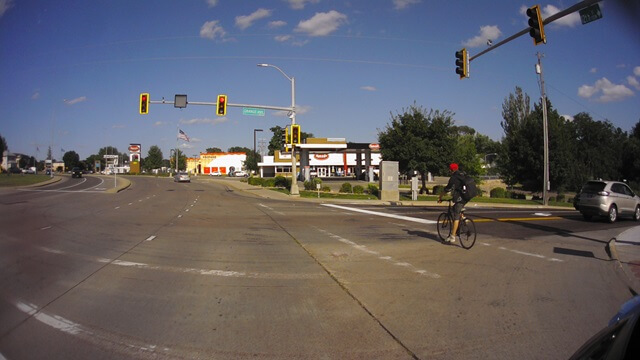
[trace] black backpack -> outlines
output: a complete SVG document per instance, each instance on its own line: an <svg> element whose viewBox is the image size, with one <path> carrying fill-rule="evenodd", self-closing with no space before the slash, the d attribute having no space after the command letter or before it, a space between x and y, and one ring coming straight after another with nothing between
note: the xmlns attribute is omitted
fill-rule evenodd
<svg viewBox="0 0 640 360"><path fill-rule="evenodd" d="M466 174L463 174L463 187L461 192L461 196L463 200L468 201L470 200L477 195L477 189L474 178Z"/></svg>

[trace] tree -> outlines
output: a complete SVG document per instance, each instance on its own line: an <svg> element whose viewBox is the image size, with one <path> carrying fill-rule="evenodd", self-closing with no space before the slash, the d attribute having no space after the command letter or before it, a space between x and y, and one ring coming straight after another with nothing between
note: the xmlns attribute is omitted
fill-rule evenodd
<svg viewBox="0 0 640 360"><path fill-rule="evenodd" d="M284 147L284 138L286 131L286 127L275 126L269 129L273 134L268 146L268 155L274 155L276 150L282 150ZM301 143L305 142L307 138L312 138L315 136L311 133L307 133L302 130L300 134L300 139Z"/></svg>
<svg viewBox="0 0 640 360"><path fill-rule="evenodd" d="M208 153L219 153L223 151L219 148L215 147L210 147L212 148L207 148L205 151Z"/></svg>
<svg viewBox="0 0 640 360"><path fill-rule="evenodd" d="M285 129L279 126L276 126L269 129L273 134L268 146L268 151L269 149L268 155L274 155L276 150L281 150L284 146L284 141Z"/></svg>
<svg viewBox="0 0 640 360"><path fill-rule="evenodd" d="M162 167L163 154L160 148L156 145L153 145L149 148L147 156L144 160L143 166L145 170L150 171L154 169L158 169Z"/></svg>
<svg viewBox="0 0 640 360"><path fill-rule="evenodd" d="M185 170L186 168L186 155L179 149L177 149L178 155L178 170ZM170 168L172 171L176 168L175 163L176 159L175 152L174 152L169 160L170 164Z"/></svg>
<svg viewBox="0 0 640 360"><path fill-rule="evenodd" d="M399 161L399 172L407 174L413 171L418 171L422 176L422 187L421 192L426 192L426 175L428 171L438 174L444 174L448 165L455 157L455 150L456 130L453 126L452 112L447 111L429 110L428 112L414 104L402 114L392 115L391 122L383 131L378 130L378 141L380 145L380 150L383 160Z"/></svg>
<svg viewBox="0 0 640 360"><path fill-rule="evenodd" d="M63 160L66 169L71 169L80 165L80 161L79 156L75 151L67 151L63 156Z"/></svg>
<svg viewBox="0 0 640 360"><path fill-rule="evenodd" d="M504 100L502 113L503 121L500 123L505 135L502 140L502 144L497 161L498 168L505 182L509 185L514 185L517 181L518 175L522 168L526 168L527 161L532 154L526 151L527 147L522 145L522 137L526 135L524 128L530 113L530 99L528 95L524 93L521 88L516 87L515 94L511 94Z"/></svg>
<svg viewBox="0 0 640 360"><path fill-rule="evenodd" d="M235 147L230 147L228 150L228 152L245 153L253 152L252 151L252 150L246 147L234 146Z"/></svg>
<svg viewBox="0 0 640 360"><path fill-rule="evenodd" d="M5 150L8 150L8 147L6 141L4 137L0 135L0 156L2 156L3 155Z"/></svg>

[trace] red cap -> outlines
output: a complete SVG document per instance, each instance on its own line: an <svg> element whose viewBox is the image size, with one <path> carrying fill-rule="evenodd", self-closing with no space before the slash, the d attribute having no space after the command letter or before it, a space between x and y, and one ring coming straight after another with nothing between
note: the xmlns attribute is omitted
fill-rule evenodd
<svg viewBox="0 0 640 360"><path fill-rule="evenodd" d="M449 165L449 169L454 172L457 171L459 167L458 168L458 164L454 163L452 163Z"/></svg>

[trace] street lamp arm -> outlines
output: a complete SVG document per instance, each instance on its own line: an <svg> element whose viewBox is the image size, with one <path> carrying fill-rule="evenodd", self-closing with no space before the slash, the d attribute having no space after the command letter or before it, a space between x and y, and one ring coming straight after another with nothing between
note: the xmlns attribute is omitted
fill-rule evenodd
<svg viewBox="0 0 640 360"><path fill-rule="evenodd" d="M285 72L278 67L274 65L270 64L263 63L261 64L257 64L257 66L262 67L271 67L276 69L280 72L290 81L292 81L292 78L288 76Z"/></svg>

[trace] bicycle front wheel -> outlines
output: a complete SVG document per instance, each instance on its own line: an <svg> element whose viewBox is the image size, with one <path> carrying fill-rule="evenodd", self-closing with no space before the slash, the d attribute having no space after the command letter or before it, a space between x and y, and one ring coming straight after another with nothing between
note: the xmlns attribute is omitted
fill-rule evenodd
<svg viewBox="0 0 640 360"><path fill-rule="evenodd" d="M476 232L475 223L470 218L466 218L460 222L459 229L458 233L459 233L460 242L462 247L466 249L470 249L475 243L476 239Z"/></svg>
<svg viewBox="0 0 640 360"><path fill-rule="evenodd" d="M452 220L448 213L441 213L438 218L437 223L437 231L441 241L443 241L451 234L452 228Z"/></svg>

